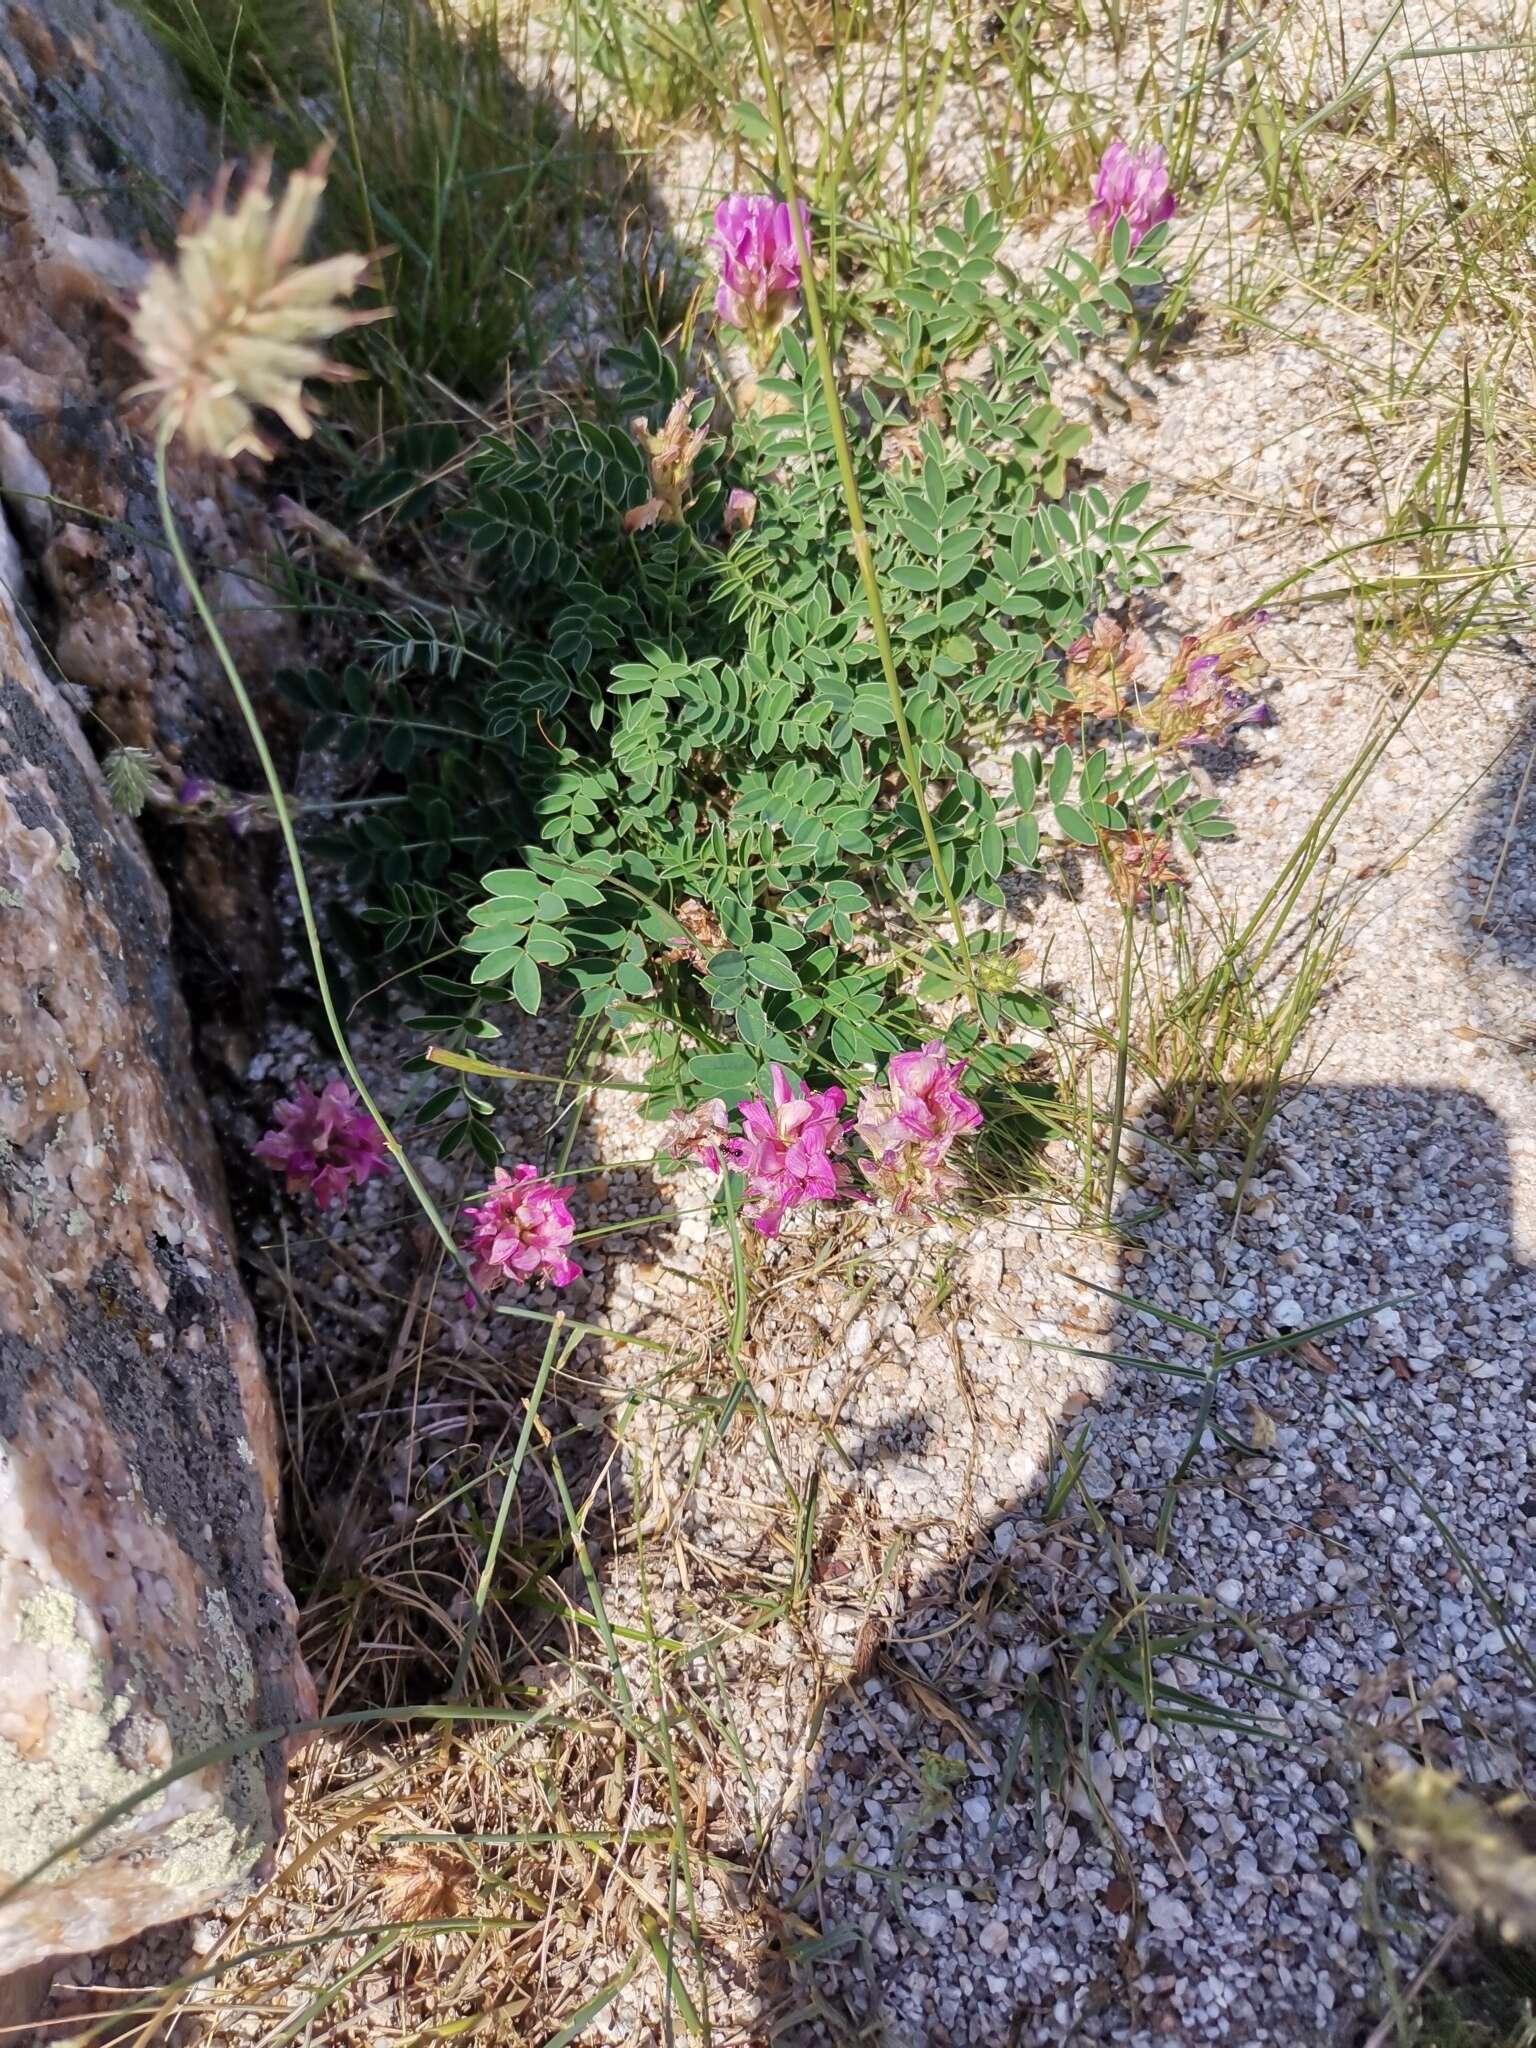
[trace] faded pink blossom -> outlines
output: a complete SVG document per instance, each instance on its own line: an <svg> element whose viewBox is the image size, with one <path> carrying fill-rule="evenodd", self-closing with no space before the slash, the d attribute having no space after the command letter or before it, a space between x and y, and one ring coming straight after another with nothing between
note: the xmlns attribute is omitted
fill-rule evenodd
<svg viewBox="0 0 1536 2048"><path fill-rule="evenodd" d="M741 488L734 488L729 492L723 518L723 527L727 536L733 536L750 529L754 522L757 508L757 497L751 492Z"/></svg>
<svg viewBox="0 0 1536 2048"><path fill-rule="evenodd" d="M1224 617L1200 633L1184 635L1161 692L1137 708L1137 721L1160 745L1176 747L1224 743L1235 729L1245 724L1272 725L1274 717L1267 703L1255 699L1249 686L1267 673L1268 663L1251 630L1266 621L1266 613L1257 612Z"/></svg>
<svg viewBox="0 0 1536 2048"><path fill-rule="evenodd" d="M715 309L723 320L765 344L800 310L801 264L789 205L762 194L734 194L716 208L712 241L721 271ZM809 214L804 200L798 201L802 228L809 232Z"/></svg>
<svg viewBox="0 0 1536 2048"><path fill-rule="evenodd" d="M947 1060L941 1041L930 1041L921 1048L893 1055L888 1064L885 1088L866 1090L860 1100L855 1129L870 1153L858 1165L873 1189L901 1213L930 1210L963 1185L963 1176L946 1162L955 1138L982 1125L982 1111L958 1086L967 1062Z"/></svg>
<svg viewBox="0 0 1536 2048"><path fill-rule="evenodd" d="M525 1284L567 1285L581 1275L581 1266L565 1251L574 1234L574 1222L563 1194L543 1180L534 1166L523 1162L509 1172L498 1167L484 1202L463 1209L473 1228L465 1247L471 1258L471 1279L484 1292L492 1292L510 1279Z"/></svg>
<svg viewBox="0 0 1536 2048"><path fill-rule="evenodd" d="M1064 681L1071 698L1070 708L1059 715L1062 723L1121 718L1128 696L1133 693L1136 674L1148 652L1147 641L1139 631L1127 631L1111 618L1101 614L1067 650Z"/></svg>
<svg viewBox="0 0 1536 2048"><path fill-rule="evenodd" d="M918 1145L891 1148L878 1157L861 1158L858 1163L874 1194L889 1205L895 1214L930 1215L964 1185L965 1175L940 1160L926 1162Z"/></svg>
<svg viewBox="0 0 1536 2048"><path fill-rule="evenodd" d="M967 1064L966 1060L948 1061L942 1042L934 1040L917 1049L893 1055L888 1063L885 1090L866 1090L860 1102L856 1128L873 1154L897 1147L916 1145L932 1163L942 1158L958 1134L981 1127L982 1111L958 1086Z"/></svg>
<svg viewBox="0 0 1536 2048"><path fill-rule="evenodd" d="M344 1081L334 1077L318 1094L306 1084L299 1085L292 1100L280 1100L275 1106L276 1127L265 1134L253 1148L253 1156L286 1175L287 1192L297 1194L308 1188L322 1211L345 1201L352 1188L388 1171L390 1164L383 1132Z"/></svg>
<svg viewBox="0 0 1536 2048"><path fill-rule="evenodd" d="M717 1173L721 1167L721 1145L725 1142L728 1130L728 1112L723 1100L717 1098L705 1102L690 1110L679 1109L672 1112L667 1126L665 1142L666 1149L675 1159L694 1161Z"/></svg>
<svg viewBox="0 0 1536 2048"><path fill-rule="evenodd" d="M649 529L659 524L683 526L690 493L694 466L708 439L708 425L696 428L691 424L695 391L689 390L675 401L662 425L653 431L643 416L632 419L629 431L648 458L652 487L652 497L623 514L623 529L627 533Z"/></svg>
<svg viewBox="0 0 1536 2048"><path fill-rule="evenodd" d="M843 1149L850 1126L840 1117L847 1098L840 1087L811 1092L791 1081L777 1064L771 1066L772 1100L749 1100L739 1105L744 1135L727 1139L724 1150L730 1166L746 1176L746 1196L742 1213L761 1235L778 1236L786 1211L807 1204L856 1193L848 1166L834 1156Z"/></svg>
<svg viewBox="0 0 1536 2048"><path fill-rule="evenodd" d="M1112 889L1121 903L1129 909L1150 903L1158 892L1171 892L1187 887L1186 879L1179 870L1172 847L1164 836L1133 829L1126 832L1107 835L1104 842L1104 852Z"/></svg>
<svg viewBox="0 0 1536 2048"><path fill-rule="evenodd" d="M1130 245L1133 250L1151 229L1171 218L1178 204L1170 183L1165 151L1156 144L1134 152L1118 137L1107 145L1095 179L1094 198L1088 214L1090 225L1108 236L1122 217L1130 226Z"/></svg>

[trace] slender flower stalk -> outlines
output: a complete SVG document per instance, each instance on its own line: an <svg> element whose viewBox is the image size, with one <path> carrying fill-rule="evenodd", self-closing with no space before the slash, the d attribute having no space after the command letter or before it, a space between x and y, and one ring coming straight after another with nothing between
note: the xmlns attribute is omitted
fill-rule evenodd
<svg viewBox="0 0 1536 2048"><path fill-rule="evenodd" d="M158 506L171 555L231 688L260 764L285 848L322 1008L339 1058L353 1088L382 1135L387 1150L398 1165L416 1201L456 1264L466 1265L457 1242L420 1177L371 1094L353 1056L332 991L304 864L287 798L260 721L233 656L206 599L188 557L170 503L166 464L167 446L174 428L164 424L156 444L155 475Z"/></svg>
<svg viewBox="0 0 1536 2048"><path fill-rule="evenodd" d="M198 446L226 455L245 449L262 457L271 451L254 427L253 406L272 407L301 433L308 430L301 383L314 370L315 342L353 323L336 303L360 281L368 259L351 257L300 268L296 264L323 191L323 155L273 209L263 172L252 174L250 212L224 212L222 186L205 216L194 208L183 236L178 266L156 287L152 278L133 330L159 403L154 463L157 503L171 556L234 696L261 768L289 864L322 1009L345 1074L450 1257L467 1272L467 1264L450 1229L369 1091L352 1053L333 994L292 813L261 722L230 648L193 569L171 506L167 467L170 441L184 429ZM323 376L335 369L319 357ZM251 326L241 345L241 322Z"/></svg>
<svg viewBox="0 0 1536 2048"><path fill-rule="evenodd" d="M1111 1223L1113 1219L1125 1127L1130 1061L1131 1016L1134 998L1134 974L1137 957L1137 938L1133 904L1124 904L1123 908L1120 972L1117 1003L1114 1080L1107 1154L1104 1213L1105 1223Z"/></svg>
<svg viewBox="0 0 1536 2048"><path fill-rule="evenodd" d="M746 0L745 12L775 143L780 175L800 263L804 303L833 436L834 450L850 524L850 534L870 612L870 622L892 711L903 772L916 809L936 883L954 929L957 953L971 1000L980 1006L969 942L960 908L943 862L912 737L852 459L840 392L816 288L808 235L797 192L794 166L781 99L762 27L761 0Z"/></svg>

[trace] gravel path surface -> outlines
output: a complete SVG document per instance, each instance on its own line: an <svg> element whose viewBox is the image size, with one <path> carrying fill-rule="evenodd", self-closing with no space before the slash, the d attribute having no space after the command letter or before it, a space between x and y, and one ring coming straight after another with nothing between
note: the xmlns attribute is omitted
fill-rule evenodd
<svg viewBox="0 0 1536 2048"><path fill-rule="evenodd" d="M1536 793L1526 784L1536 733L1530 647L1521 622L1443 659L1404 640L1362 654L1346 604L1281 604L1265 633L1279 724L1243 738L1229 792L1241 837L1206 863L1221 902L1250 908L1382 717L1407 714L1335 842L1330 888L1352 906L1346 945L1319 1012L1309 1077L1286 1095L1233 1222L1240 1153L1170 1159L1154 1102L1139 1103L1142 1178L1127 1208L1157 1211L1121 1248L1037 1214L881 1248L805 1277L826 1236L813 1226L779 1258L803 1277L766 1300L746 1364L771 1411L777 1452L803 1499L815 1474L826 1524L805 1630L745 1657L727 1689L754 1820L768 1843L763 1893L787 1916L758 1969L722 1992L743 2030L794 2014L782 2039L982 2048L1037 2042L1347 2044L1381 2011L1379 1940L1412 1961L1445 1922L1400 1866L1376 1908L1355 1822L1364 1759L1390 1734L1491 1786L1520 1783L1534 1709L1504 1628L1528 1634L1536 1513L1530 1459L1536 1289ZM1158 371L1087 373L1079 386L1102 428L1084 459L1114 486L1148 475L1186 553L1145 621L1163 645L1323 556L1381 531L1384 488L1423 462L1436 427L1421 408L1383 425L1381 329L1283 290L1269 312L1274 338L1234 352L1211 323ZM785 1489L748 1432L709 1463L681 1518L689 1544L721 1570L781 1571ZM1211 1343L1158 1321L1151 1305L1218 1331L1229 1352L1338 1317L1357 1318L1301 1351L1234 1365L1200 1428L1203 1384L1086 1358L1068 1346L1203 1366ZM1082 1008L1101 1006L1104 907L1043 905L1053 974ZM1068 1766L1045 1768L1063 1672L1108 1688L1066 1739ZM1084 1449L1081 1491L1046 1519L1063 1438ZM1147 1672L1186 1726L1153 1730L1135 1700ZM657 2018L643 1997L611 2014L610 2039L641 2039ZM1533 493L1514 483L1502 507L1512 531L1529 531ZM674 1579L677 1617L698 1625L708 1607ZM605 1310L622 1324L629 1281L616 1271ZM1348 23L1357 54L1385 16ZM820 1951L794 1970L782 1958L798 1939ZM1454 334L1437 376L1459 381ZM1427 8L1400 31L1439 32Z"/></svg>

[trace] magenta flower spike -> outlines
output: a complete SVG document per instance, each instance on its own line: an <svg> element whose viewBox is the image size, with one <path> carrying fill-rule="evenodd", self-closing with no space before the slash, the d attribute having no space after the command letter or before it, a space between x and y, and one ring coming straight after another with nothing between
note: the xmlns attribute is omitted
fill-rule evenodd
<svg viewBox="0 0 1536 2048"><path fill-rule="evenodd" d="M1129 224L1132 250L1152 228L1172 218L1178 204L1171 187L1165 151L1156 144L1134 152L1118 137L1107 145L1095 179L1093 202L1087 215L1092 226L1107 237L1123 217Z"/></svg>
<svg viewBox="0 0 1536 2048"><path fill-rule="evenodd" d="M748 1100L739 1105L744 1135L727 1139L723 1150L730 1166L746 1176L744 1216L762 1236L778 1236L786 1213L805 1204L836 1199L856 1192L848 1166L835 1156L843 1150L849 1127L840 1116L847 1098L840 1087L812 1092L791 1081L777 1064L772 1066L772 1100Z"/></svg>
<svg viewBox="0 0 1536 2048"><path fill-rule="evenodd" d="M493 1292L511 1279L523 1285L565 1286L580 1276L581 1268L566 1250L574 1234L574 1221L563 1194L543 1180L534 1166L523 1162L509 1172L498 1167L483 1203L464 1207L473 1228L465 1247L471 1258L471 1277L482 1292Z"/></svg>
<svg viewBox="0 0 1536 2048"><path fill-rule="evenodd" d="M799 312L802 276L790 205L762 194L733 194L716 207L712 240L720 271L715 307L721 319L750 336L759 355L765 355L778 331ZM804 200L798 202L802 227L808 233L809 213Z"/></svg>
<svg viewBox="0 0 1536 2048"><path fill-rule="evenodd" d="M302 1083L291 1100L280 1100L275 1106L276 1125L253 1146L253 1157L285 1174L287 1191L296 1195L308 1189L322 1211L344 1202L352 1188L388 1171L390 1163L383 1133L346 1084L335 1077L319 1093Z"/></svg>

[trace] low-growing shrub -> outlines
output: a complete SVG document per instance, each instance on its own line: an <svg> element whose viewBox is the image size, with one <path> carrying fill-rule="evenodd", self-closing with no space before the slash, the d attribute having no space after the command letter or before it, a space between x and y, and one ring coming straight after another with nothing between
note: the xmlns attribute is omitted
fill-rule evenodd
<svg viewBox="0 0 1536 2048"><path fill-rule="evenodd" d="M1179 750L1244 716L1251 647L1240 621L1185 647L1167 691L1147 694L1109 624L1083 633L1115 595L1160 579L1157 531L1140 523L1145 484L1112 499L1072 467L1089 434L1051 402L1051 373L1157 283L1165 227L1118 215L1093 256L1066 252L1032 291L1001 261L1002 227L973 201L843 349L864 365L849 423L852 456L903 700L948 890L995 921L966 961L943 924L944 894L902 764L822 384L781 276L753 340L772 363L728 398L700 392L654 338L615 355L622 384L613 413L482 439L460 464L403 436L384 465L353 483L351 513L383 505L429 557L457 548L463 601L372 610L340 674L311 670L289 685L315 717L309 738L354 763L366 803L323 842L361 891L391 974L415 968L431 1001L425 1031L493 1036L504 1005L536 1010L549 983L647 1052L656 1107L761 1092L769 1063L855 1086L891 1053L932 1036L930 1005L943 1010L951 1049L977 1055L1047 1021L1040 995L1021 978L1004 930L1009 876L1095 854L1134 899L1174 880L1173 851L1230 829L1178 764ZM492 1147L474 1099L446 1089L423 1106L448 1122L444 1145Z"/></svg>
<svg viewBox="0 0 1536 2048"><path fill-rule="evenodd" d="M414 981L436 1006L415 1021L447 1051L499 1036L499 1011L537 1011L553 978L580 1025L643 1051L656 1112L798 1086L841 1104L905 1048L959 1056L985 1079L1049 1020L1008 936L1008 878L1098 855L1128 915L1183 882L1176 852L1231 830L1181 758L1267 712L1248 692L1263 663L1241 617L1186 637L1160 688L1145 687L1146 646L1103 607L1160 574L1156 528L1140 523L1145 483L1113 500L1072 467L1089 434L1052 403L1051 370L1153 286L1173 201L1161 155L1114 144L1095 188L1096 257L1066 251L1031 292L1002 258L1003 229L973 198L897 288L840 337L856 376L847 406L815 292L802 299L811 228L803 203L739 193L716 210L717 318L740 334L754 369L727 400L714 356L688 366L722 385L704 396L654 335L613 356L623 383L614 417L568 417L460 446L450 428L420 423L395 437L387 462L352 478L344 514L388 520L387 570L342 526L286 499L278 514L315 563L350 662L286 678L350 782L322 848L341 857L385 957L382 982ZM295 269L324 187L320 160L273 198L262 162L230 206L228 176L182 231L183 262L153 272L134 320L164 450L173 432L217 453L273 454L258 408L310 432L306 378L345 375L312 344L379 316L344 303L371 267L355 254ZM297 884L321 1001L362 1115L377 1120L336 1011L290 805L227 647L186 566L166 500L167 534L251 727ZM418 1119L495 1165L492 1104L457 1077L418 1104ZM115 779L140 801L237 814L238 794L122 757Z"/></svg>

